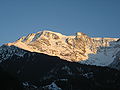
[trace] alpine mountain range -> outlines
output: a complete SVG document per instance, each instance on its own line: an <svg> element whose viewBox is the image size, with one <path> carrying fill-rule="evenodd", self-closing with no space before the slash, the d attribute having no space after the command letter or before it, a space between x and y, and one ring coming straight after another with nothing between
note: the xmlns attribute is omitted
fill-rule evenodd
<svg viewBox="0 0 120 90"><path fill-rule="evenodd" d="M115 90L120 90L120 38L112 38L104 37L106 38L94 37L90 37L87 35L81 32L77 32L75 36L70 36L62 35L61 33L53 32L48 30L44 30L36 33L29 34L20 38L14 42L11 42L0 46L0 65L1 69L0 71L1 75L2 75L0 80L2 84L1 89L4 88L3 90L57 90L97 90L95 89L102 90L108 90L106 89ZM8 80L13 82L10 84L6 84L4 83L9 81ZM5 78L9 76L10 80ZM14 83L17 82L16 86ZM9 75L5 77L4 75Z"/></svg>

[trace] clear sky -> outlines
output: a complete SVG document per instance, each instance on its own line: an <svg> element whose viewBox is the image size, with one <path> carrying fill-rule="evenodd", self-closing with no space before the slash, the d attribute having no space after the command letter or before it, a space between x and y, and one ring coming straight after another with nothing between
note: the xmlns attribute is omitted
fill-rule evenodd
<svg viewBox="0 0 120 90"><path fill-rule="evenodd" d="M77 32L82 32L87 34L92 37L119 37L120 39L120 0L0 0L0 45L4 43L6 43L14 41L22 36L27 35L27 34L37 32L41 30L46 30L44 29L50 30L64 34L69 35L73 35Z"/></svg>

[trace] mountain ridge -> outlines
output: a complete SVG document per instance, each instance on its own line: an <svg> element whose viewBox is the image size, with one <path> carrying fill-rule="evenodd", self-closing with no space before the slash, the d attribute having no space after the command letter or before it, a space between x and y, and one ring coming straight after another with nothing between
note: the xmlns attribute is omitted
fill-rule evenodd
<svg viewBox="0 0 120 90"><path fill-rule="evenodd" d="M9 46L13 45L18 47L29 51L34 52L42 53L54 56L57 56L63 59L70 61L77 62L83 60L87 60L89 58L88 55L89 54L95 54L97 51L99 47L105 46L109 46L109 42L113 41L117 41L119 39L117 38L92 38L81 32L77 32L75 36L67 36L63 35L60 33L50 31L46 30L30 34L26 36L21 37L21 38L16 41L12 43L10 43L4 44Z"/></svg>

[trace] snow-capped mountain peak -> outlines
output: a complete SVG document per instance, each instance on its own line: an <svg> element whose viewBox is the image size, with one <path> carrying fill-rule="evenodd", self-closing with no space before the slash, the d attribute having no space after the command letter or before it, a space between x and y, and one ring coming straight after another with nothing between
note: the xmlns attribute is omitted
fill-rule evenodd
<svg viewBox="0 0 120 90"><path fill-rule="evenodd" d="M30 34L26 36L21 37L21 38L16 41L14 41L16 42L5 44L9 46L13 45L22 49L27 50L33 52L43 53L46 54L54 56L57 56L65 60L72 61L78 61L85 60L89 58L88 54L93 54L97 53L98 48L101 47L105 47L109 46L109 42L114 41L115 41L119 38L92 38L81 32L77 32L75 36L67 36L60 34L62 33L53 32L48 30L44 30L39 32Z"/></svg>

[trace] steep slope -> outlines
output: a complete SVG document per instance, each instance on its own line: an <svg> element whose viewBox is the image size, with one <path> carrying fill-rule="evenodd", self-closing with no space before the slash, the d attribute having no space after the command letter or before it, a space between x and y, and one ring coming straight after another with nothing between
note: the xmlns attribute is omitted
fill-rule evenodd
<svg viewBox="0 0 120 90"><path fill-rule="evenodd" d="M109 67L114 68L120 70L120 50L116 55L115 59L114 60L109 66Z"/></svg>
<svg viewBox="0 0 120 90"><path fill-rule="evenodd" d="M80 32L76 33L76 36L66 36L59 33L54 32L50 31L41 31L36 33L30 34L27 36L25 36L16 41L14 41L16 42L5 44L9 46L13 45L28 51L42 53L54 56L57 56L65 60L71 61L75 61L75 62L88 59L88 54L95 54L97 51L99 46L100 47L105 47L109 46L109 42L118 40L116 39L118 38L91 38L85 34Z"/></svg>
<svg viewBox="0 0 120 90"><path fill-rule="evenodd" d="M120 70L120 38L116 43L112 44L116 47L118 47L117 52L114 57L115 57L113 62L109 65L109 67L114 68Z"/></svg>
<svg viewBox="0 0 120 90"><path fill-rule="evenodd" d="M0 65L6 71L12 74L12 75L16 75L21 81L27 90L50 90L51 88L54 90L53 88L55 87L56 88L59 90L96 90L96 89L100 90L104 90L108 89L113 90L119 90L120 88L120 72L116 70L105 67L99 67L87 65L83 65L75 62L70 62L66 61L54 56L50 56L43 54L32 52L26 51L21 49L14 46L11 46L8 48L13 47L17 49L15 50L17 50L25 52L25 53L22 57L17 54L14 54L13 52L12 56L1 62ZM7 45L6 47L8 47Z"/></svg>
<svg viewBox="0 0 120 90"><path fill-rule="evenodd" d="M110 46L106 47L100 47L97 52L96 54L90 54L88 60L81 61L80 63L85 64L93 65L102 66L108 66L110 63L111 65L110 66L112 67L116 67L118 65L119 61L118 60L120 56L119 57L120 47L120 40L119 39L116 41L110 42Z"/></svg>

